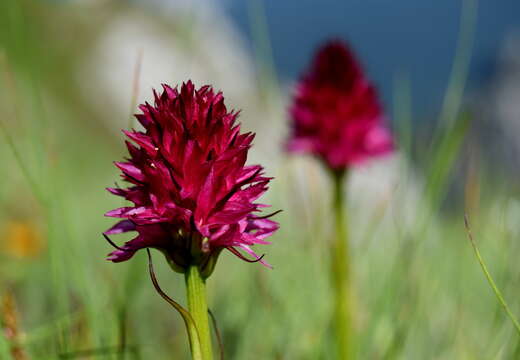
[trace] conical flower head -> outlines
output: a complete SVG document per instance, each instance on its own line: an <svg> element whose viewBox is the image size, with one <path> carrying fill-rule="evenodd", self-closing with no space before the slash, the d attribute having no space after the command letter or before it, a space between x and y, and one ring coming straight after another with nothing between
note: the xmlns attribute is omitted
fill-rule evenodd
<svg viewBox="0 0 520 360"><path fill-rule="evenodd" d="M331 41L319 49L313 62L298 84L290 111L292 123L292 133L288 143L288 150L292 152L304 152L312 154L322 159L328 167L335 171L342 171L369 158L389 152L393 149L393 143L389 132L384 126L384 115L375 89L366 78L358 62L348 47L342 41Z"/></svg>
<svg viewBox="0 0 520 360"><path fill-rule="evenodd" d="M196 90L191 80L182 85L181 90L164 85L160 95L154 91L155 99L154 107L147 103L139 107L143 114L135 115L145 131L123 131L129 139L126 143L130 156L127 161L114 163L122 172L122 179L131 185L127 188L108 188L110 192L131 201L134 205L110 211L105 215L124 219L105 232L106 235L135 231L137 236L109 255L109 260L120 262L131 258L139 249L152 247L161 250L174 269L182 272L189 265L195 263L200 265L207 275L211 272L217 257L222 249L227 249L245 259L237 249L244 251L259 259L250 246L256 244L267 244L266 239L278 229L277 223L257 213L264 205L254 202L266 191L270 178L263 176L263 169L260 165L245 166L249 148L254 137L253 133L241 133L236 120L238 113L227 110L222 93L215 93L209 85Z"/></svg>

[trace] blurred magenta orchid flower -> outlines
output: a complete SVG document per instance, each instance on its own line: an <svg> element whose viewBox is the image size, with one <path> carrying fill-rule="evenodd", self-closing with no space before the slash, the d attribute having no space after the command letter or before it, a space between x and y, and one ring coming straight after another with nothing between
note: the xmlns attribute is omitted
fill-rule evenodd
<svg viewBox="0 0 520 360"><path fill-rule="evenodd" d="M393 148L392 137L384 125L385 118L374 87L367 79L353 53L343 42L337 40L329 42L319 49L311 66L303 76L297 86L290 112L292 123L292 132L287 147L290 152L303 152L315 155L334 171L342 171L369 158L390 152Z"/></svg>
<svg viewBox="0 0 520 360"><path fill-rule="evenodd" d="M326 165L333 181L333 207L335 226L335 238L330 247L330 257L331 261L330 278L334 294L332 317L335 358L347 360L352 359L355 353L353 343L353 310L351 306L351 273L349 252L348 231L344 193L344 183L350 168L371 158L391 152L394 148L392 136L384 125L385 117L374 87L367 79L353 53L343 41L335 40L327 43L319 49L310 67L297 85L292 104L289 111L292 129L287 145L288 151L308 153L314 155Z"/></svg>

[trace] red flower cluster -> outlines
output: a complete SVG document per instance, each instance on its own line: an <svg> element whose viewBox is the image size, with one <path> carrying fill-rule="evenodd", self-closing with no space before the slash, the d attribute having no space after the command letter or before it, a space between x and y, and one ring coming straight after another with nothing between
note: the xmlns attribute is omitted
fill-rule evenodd
<svg viewBox="0 0 520 360"><path fill-rule="evenodd" d="M136 231L138 236L111 253L108 259L117 262L124 261L132 257L137 250L150 247L160 249L174 269L181 272L192 263L199 264L207 275L211 272L217 257L222 249L227 249L245 260L237 248L251 254L256 260L260 259L249 246L256 244L267 244L266 238L274 233L278 227L277 223L257 213L264 205L255 202L267 189L270 178L263 176L263 169L260 165L246 166L247 154L255 135L251 133L240 134L240 125L236 124L237 112L227 112L222 93L215 93L210 86L204 86L197 90L190 80L178 90L165 85L161 96L154 91L155 105L145 104L140 106L141 114L135 116L146 131L124 131L132 142L126 142L130 157L127 162L116 162L116 166L122 171L122 178L131 185L128 189L108 188L110 192L131 201L134 205L110 211L105 215L124 219L105 232L106 235Z"/></svg>
<svg viewBox="0 0 520 360"><path fill-rule="evenodd" d="M375 89L365 77L359 64L352 53L345 44L339 41L331 41L319 50L311 67L303 77L297 87L290 113L292 120L292 134L288 144L289 151L310 153L320 157L333 171L341 171L368 158L389 152L394 148L390 134L383 124L384 116Z"/></svg>

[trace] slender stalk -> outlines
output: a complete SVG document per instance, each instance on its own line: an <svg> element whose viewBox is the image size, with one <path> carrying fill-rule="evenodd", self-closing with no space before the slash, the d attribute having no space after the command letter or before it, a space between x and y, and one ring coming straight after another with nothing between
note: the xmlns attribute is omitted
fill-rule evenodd
<svg viewBox="0 0 520 360"><path fill-rule="evenodd" d="M465 214L464 219L465 227L467 232L468 238L471 244L477 259L487 280L493 291L498 301L515 327L516 332L520 335L520 324L511 310L504 298L500 290L493 279L489 271L473 238L469 224L467 214Z"/></svg>
<svg viewBox="0 0 520 360"><path fill-rule="evenodd" d="M347 224L343 186L346 172L339 173L334 173L334 196L333 203L335 219L335 236L331 251L331 279L334 292L333 325L336 354L336 359L347 360L352 358L351 327L350 290L350 265Z"/></svg>
<svg viewBox="0 0 520 360"><path fill-rule="evenodd" d="M187 292L188 308L193 318L199 334L200 345L202 353L202 360L212 360L212 350L208 311L206 296L205 280L202 278L199 267L196 265L191 265L188 269L185 275Z"/></svg>

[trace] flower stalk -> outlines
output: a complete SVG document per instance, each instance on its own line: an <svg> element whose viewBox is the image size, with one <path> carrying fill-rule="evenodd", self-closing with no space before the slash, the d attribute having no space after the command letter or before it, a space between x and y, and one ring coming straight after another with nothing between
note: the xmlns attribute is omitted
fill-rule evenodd
<svg viewBox="0 0 520 360"><path fill-rule="evenodd" d="M335 220L335 235L331 250L331 278L334 295L332 326L333 326L336 356L337 359L347 360L352 358L351 326L350 289L350 264L348 238L348 231L347 227L348 223L346 216L343 184L346 177L346 171L335 172L333 176L334 184L334 193L333 204Z"/></svg>
<svg viewBox="0 0 520 360"><path fill-rule="evenodd" d="M188 308L194 321L199 334L200 346L202 354L202 360L213 360L210 328L209 324L208 309L206 297L206 291L205 280L202 276L198 265L190 265L185 273L185 277L187 294Z"/></svg>

